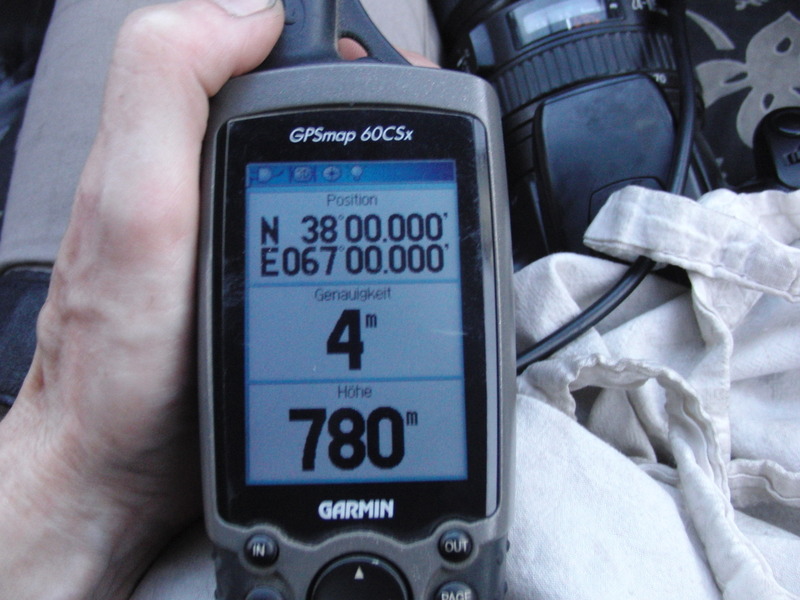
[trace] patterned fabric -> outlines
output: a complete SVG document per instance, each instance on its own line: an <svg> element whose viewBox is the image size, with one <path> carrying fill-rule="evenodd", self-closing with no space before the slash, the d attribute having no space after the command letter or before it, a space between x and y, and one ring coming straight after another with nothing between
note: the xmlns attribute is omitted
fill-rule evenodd
<svg viewBox="0 0 800 600"><path fill-rule="evenodd" d="M704 130L729 185L737 188L755 176L752 149L753 135L758 124L768 112L780 108L800 105L800 4L795 0L690 0L689 5L691 51L706 108Z"/></svg>

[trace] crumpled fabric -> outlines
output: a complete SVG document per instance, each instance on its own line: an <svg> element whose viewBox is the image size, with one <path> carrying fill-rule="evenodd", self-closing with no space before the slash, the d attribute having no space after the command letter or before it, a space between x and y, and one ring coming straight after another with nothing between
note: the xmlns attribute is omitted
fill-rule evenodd
<svg viewBox="0 0 800 600"><path fill-rule="evenodd" d="M651 274L621 306L595 328L549 358L532 365L518 378L516 511L508 565L509 599L781 600L800 598L800 248L800 192L740 194L718 189L696 201L662 192L631 187L612 195L585 235L588 247L628 262L643 254L661 265L676 265L687 272L689 285ZM613 285L627 266L600 258L564 254L545 257L516 274L517 346L520 351L559 327Z"/></svg>

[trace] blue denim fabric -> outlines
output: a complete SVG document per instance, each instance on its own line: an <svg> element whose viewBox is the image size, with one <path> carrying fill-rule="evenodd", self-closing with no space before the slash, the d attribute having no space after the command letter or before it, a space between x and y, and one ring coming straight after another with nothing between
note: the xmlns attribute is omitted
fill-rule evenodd
<svg viewBox="0 0 800 600"><path fill-rule="evenodd" d="M42 271L24 270L12 270L0 276L0 418L4 412L3 408L11 405L19 392L23 380L30 366L35 346L35 330L36 320L47 295L50 274Z"/></svg>

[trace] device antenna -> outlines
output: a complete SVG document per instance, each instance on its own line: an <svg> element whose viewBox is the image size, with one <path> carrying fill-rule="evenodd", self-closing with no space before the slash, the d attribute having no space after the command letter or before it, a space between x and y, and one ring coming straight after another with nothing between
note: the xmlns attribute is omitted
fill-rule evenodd
<svg viewBox="0 0 800 600"><path fill-rule="evenodd" d="M270 55L257 70L273 69L303 65L338 62L342 60L337 49L338 40L343 37L351 38L358 42L367 50L368 60L388 63L407 64L405 60L383 36L371 20L359 0L284 0L285 16L284 31Z"/></svg>

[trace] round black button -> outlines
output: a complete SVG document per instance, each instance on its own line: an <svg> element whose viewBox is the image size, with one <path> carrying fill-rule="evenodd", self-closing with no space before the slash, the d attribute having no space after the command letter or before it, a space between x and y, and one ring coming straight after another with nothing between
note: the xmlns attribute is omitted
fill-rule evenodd
<svg viewBox="0 0 800 600"><path fill-rule="evenodd" d="M373 600L378 598L382 600L409 600L406 586L399 572L386 561L370 556L350 556L338 560L326 567L319 575L313 588L310 600Z"/></svg>
<svg viewBox="0 0 800 600"><path fill-rule="evenodd" d="M472 553L473 545L471 538L467 533L461 530L455 529L446 532L439 538L438 548L441 556L446 560L453 562L461 562L467 559Z"/></svg>
<svg viewBox="0 0 800 600"><path fill-rule="evenodd" d="M245 557L251 564L257 567L268 567L275 563L278 557L279 549L277 543L269 536L262 534L257 534L250 537L245 546Z"/></svg>
<svg viewBox="0 0 800 600"><path fill-rule="evenodd" d="M254 589L247 595L246 600L285 600L284 596L280 592L268 587L260 587Z"/></svg>
<svg viewBox="0 0 800 600"><path fill-rule="evenodd" d="M476 595L470 586L462 582L454 581L445 584L438 589L433 600L478 600Z"/></svg>

